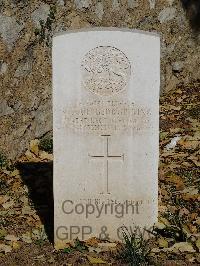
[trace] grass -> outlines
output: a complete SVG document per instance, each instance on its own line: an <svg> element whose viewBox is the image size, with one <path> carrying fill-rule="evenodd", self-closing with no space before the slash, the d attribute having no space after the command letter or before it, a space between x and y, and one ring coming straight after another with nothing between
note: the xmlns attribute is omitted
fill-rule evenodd
<svg viewBox="0 0 200 266"><path fill-rule="evenodd" d="M85 242L83 242L78 239L76 239L74 245L75 246L70 246L66 248L63 249L63 253L65 253L69 254L75 252L73 251L85 252L83 251L88 251L87 245L86 247L84 243Z"/></svg>
<svg viewBox="0 0 200 266"><path fill-rule="evenodd" d="M37 231L37 233L35 237L36 239L35 238L35 243L41 247L44 245L47 239L47 236L45 232L44 228L41 228L41 229ZM34 230L32 233L34 237Z"/></svg>
<svg viewBox="0 0 200 266"><path fill-rule="evenodd" d="M165 215L167 219L170 223L170 226L167 226L163 229L154 228L154 231L155 235L165 237L170 238L174 240L174 242L183 242L187 241L187 235L184 229L184 226L185 222L180 217L178 213L170 213L170 212Z"/></svg>
<svg viewBox="0 0 200 266"><path fill-rule="evenodd" d="M46 21L40 20L40 28L36 28L35 30L35 34L38 38L39 42L40 43L44 42L47 46L50 46L51 41L50 41L52 33L52 26L55 19L56 7L51 5L49 14Z"/></svg>
<svg viewBox="0 0 200 266"><path fill-rule="evenodd" d="M53 139L50 137L46 138L45 138L41 140L39 145L39 149L45 151L49 153L53 153Z"/></svg>
<svg viewBox="0 0 200 266"><path fill-rule="evenodd" d="M119 257L124 262L134 266L147 265L148 266L150 249L148 245L149 240L144 239L144 235L142 233L138 233L136 229L134 232L130 233L125 229L123 232L124 246L121 251Z"/></svg>

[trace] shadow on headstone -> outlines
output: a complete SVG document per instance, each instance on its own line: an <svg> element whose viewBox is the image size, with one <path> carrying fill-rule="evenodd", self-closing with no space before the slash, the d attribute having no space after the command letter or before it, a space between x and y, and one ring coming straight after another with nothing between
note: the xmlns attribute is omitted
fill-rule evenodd
<svg viewBox="0 0 200 266"><path fill-rule="evenodd" d="M28 188L29 196L33 203L36 211L41 220L42 224L43 224L48 237L49 241L53 243L54 237L53 239L54 216L53 188L53 162L42 162L44 163L38 162L37 163L31 162L26 162L22 163L17 163L17 167L20 171L21 176L24 183Z"/></svg>
<svg viewBox="0 0 200 266"><path fill-rule="evenodd" d="M198 0L181 0L183 6L186 11L188 18L190 21L191 26L195 33L199 33L200 31L200 1Z"/></svg>

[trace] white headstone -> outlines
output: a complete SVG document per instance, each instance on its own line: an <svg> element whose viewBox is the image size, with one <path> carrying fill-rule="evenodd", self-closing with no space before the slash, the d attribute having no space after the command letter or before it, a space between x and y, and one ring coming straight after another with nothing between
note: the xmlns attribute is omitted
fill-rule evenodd
<svg viewBox="0 0 200 266"><path fill-rule="evenodd" d="M157 184L159 129L159 94L160 72L160 40L157 35L144 32L108 28L82 31L70 32L54 37L53 42L53 100L54 122L54 201L55 243L62 241L66 242L77 237L84 240L93 236L118 240L122 240L122 227L126 226L130 230L136 226L149 228L157 221L158 203L157 197L158 193Z"/></svg>

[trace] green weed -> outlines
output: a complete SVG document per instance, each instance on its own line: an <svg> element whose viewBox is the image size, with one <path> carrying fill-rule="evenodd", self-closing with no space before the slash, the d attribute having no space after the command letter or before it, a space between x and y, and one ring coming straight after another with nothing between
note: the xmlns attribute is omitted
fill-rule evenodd
<svg viewBox="0 0 200 266"><path fill-rule="evenodd" d="M40 150L41 150L45 151L49 153L53 153L53 139L49 137L50 138L45 138L41 140L39 146Z"/></svg>
<svg viewBox="0 0 200 266"><path fill-rule="evenodd" d="M126 263L133 266L148 265L150 249L148 245L148 240L144 239L144 237L142 233L138 233L137 230L131 233L128 232L128 230L124 230L123 232L124 246L121 251L119 257L121 259Z"/></svg>

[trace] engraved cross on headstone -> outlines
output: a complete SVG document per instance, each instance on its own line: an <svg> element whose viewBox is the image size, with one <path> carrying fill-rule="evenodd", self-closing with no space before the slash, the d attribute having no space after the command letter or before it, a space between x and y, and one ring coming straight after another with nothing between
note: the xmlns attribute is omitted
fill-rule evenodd
<svg viewBox="0 0 200 266"><path fill-rule="evenodd" d="M109 139L110 135L101 135L104 139L104 154L102 155L90 155L89 153L89 157L92 159L103 159L103 163L104 175L106 187L105 189L107 194L110 194L109 189L109 161L115 160L119 160L123 162L124 160L124 154L118 155L110 155L109 152ZM103 194L103 193L104 192L100 193Z"/></svg>

